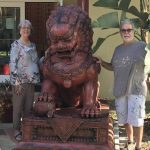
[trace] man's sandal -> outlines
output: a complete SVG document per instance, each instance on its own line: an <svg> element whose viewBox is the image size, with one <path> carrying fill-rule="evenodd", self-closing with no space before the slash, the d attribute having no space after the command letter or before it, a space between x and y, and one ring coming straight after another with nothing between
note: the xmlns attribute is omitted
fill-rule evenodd
<svg viewBox="0 0 150 150"><path fill-rule="evenodd" d="M131 141L127 141L126 146L125 144L125 149L128 150L135 150L135 142Z"/></svg>
<svg viewBox="0 0 150 150"><path fill-rule="evenodd" d="M140 146L140 148L136 147L135 146L135 150L142 150Z"/></svg>

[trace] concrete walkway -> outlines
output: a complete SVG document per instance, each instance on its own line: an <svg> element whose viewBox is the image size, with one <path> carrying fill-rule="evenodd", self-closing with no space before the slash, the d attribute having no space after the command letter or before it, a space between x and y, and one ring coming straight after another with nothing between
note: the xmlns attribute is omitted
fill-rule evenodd
<svg viewBox="0 0 150 150"><path fill-rule="evenodd" d="M11 140L11 136L12 132L11 134L7 132L12 131L13 131L12 128L12 124L8 123L10 124L6 123L0 123L0 150L10 150L14 148L15 148L16 144L16 143L12 138Z"/></svg>
<svg viewBox="0 0 150 150"><path fill-rule="evenodd" d="M14 147L15 149L15 147L18 142L14 139L13 135L13 131L12 124L10 123L0 123L0 150L12 150ZM119 129L116 121L114 124L115 141L116 145L115 146L115 150L119 150L123 149L126 141L126 137L124 136L123 129L122 130L119 126Z"/></svg>

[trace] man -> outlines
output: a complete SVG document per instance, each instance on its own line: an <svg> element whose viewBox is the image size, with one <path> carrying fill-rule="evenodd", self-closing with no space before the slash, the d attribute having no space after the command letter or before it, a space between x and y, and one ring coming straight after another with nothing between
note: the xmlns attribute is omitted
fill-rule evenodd
<svg viewBox="0 0 150 150"><path fill-rule="evenodd" d="M131 20L127 19L124 20L120 22L120 34L123 41L123 43L116 47L112 59L110 63L106 62L101 59L100 60L101 65L105 68L109 70L114 71L114 86L113 93L116 98L115 101L116 110L119 124L123 124L125 127L128 139L127 145L128 149L130 149L131 144L133 148L134 139L135 137L135 150L139 150L141 149L143 134L143 130L145 111L145 101L147 93L146 76L144 73L144 66L145 66L144 62L146 54L145 48L146 44L145 42L141 41L136 41L134 38L134 25Z"/></svg>

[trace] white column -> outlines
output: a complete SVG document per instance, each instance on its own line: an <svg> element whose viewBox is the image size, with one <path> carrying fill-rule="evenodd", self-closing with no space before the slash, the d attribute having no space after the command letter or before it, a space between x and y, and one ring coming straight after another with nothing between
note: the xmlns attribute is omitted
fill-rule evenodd
<svg viewBox="0 0 150 150"><path fill-rule="evenodd" d="M59 0L60 6L63 6L63 0Z"/></svg>

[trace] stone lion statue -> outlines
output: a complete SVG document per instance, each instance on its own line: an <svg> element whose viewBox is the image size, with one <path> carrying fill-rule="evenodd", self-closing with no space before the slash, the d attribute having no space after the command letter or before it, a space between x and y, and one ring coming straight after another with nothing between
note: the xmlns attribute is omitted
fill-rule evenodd
<svg viewBox="0 0 150 150"><path fill-rule="evenodd" d="M73 6L62 6L55 9L49 17L46 23L48 42L49 44L48 53L41 67L44 79L42 86L41 94L38 98L38 102L46 101L47 102L54 102L57 107L74 107L81 108L81 117L98 117L100 110L100 106L97 102L97 97L99 89L98 77L98 73L100 73L100 65L97 58L92 56L92 48L91 50L93 32L91 26L91 21L87 14L81 8ZM42 107L39 111L41 111Z"/></svg>

